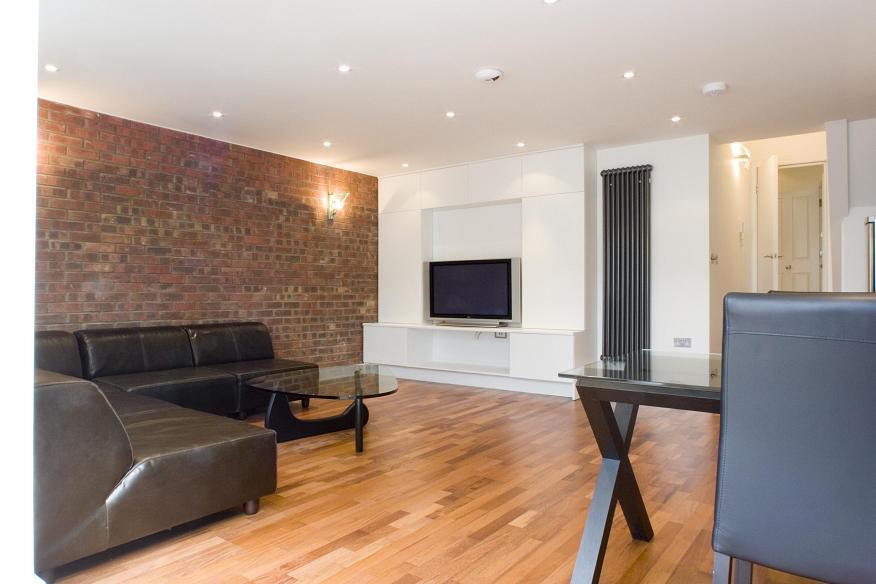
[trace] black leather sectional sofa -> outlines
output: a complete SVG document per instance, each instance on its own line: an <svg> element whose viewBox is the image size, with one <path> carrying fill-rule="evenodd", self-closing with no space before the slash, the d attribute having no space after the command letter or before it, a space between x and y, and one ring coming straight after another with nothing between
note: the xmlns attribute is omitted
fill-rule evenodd
<svg viewBox="0 0 876 584"><path fill-rule="evenodd" d="M276 439L275 432L212 414L238 414L258 405L264 398L245 389L245 380L272 372L316 367L309 363L275 358L268 329L261 323L233 323L214 325L85 330L74 333L55 331L36 333L35 418L35 569L47 575L57 566L212 513L242 505L247 513L256 513L259 498L274 492L276 485Z"/></svg>
<svg viewBox="0 0 876 584"><path fill-rule="evenodd" d="M36 366L91 380L99 386L162 399L181 406L217 414L242 416L253 409L266 404L269 396L262 392L247 389L246 380L272 373L315 367L312 363L275 358L270 334L265 324L253 322L200 325L80 330L72 334L59 331L39 332L36 336ZM56 369L45 366L50 361Z"/></svg>

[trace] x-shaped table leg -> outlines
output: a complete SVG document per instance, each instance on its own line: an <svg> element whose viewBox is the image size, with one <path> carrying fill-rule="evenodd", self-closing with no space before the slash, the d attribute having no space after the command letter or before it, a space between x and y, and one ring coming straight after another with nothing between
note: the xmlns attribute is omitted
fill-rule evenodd
<svg viewBox="0 0 876 584"><path fill-rule="evenodd" d="M598 583L616 505L619 501L633 538L649 542L653 537L653 531L628 455L639 405L619 402L614 409L610 402L589 399L579 388L579 395L603 459L588 514L571 581L575 584Z"/></svg>

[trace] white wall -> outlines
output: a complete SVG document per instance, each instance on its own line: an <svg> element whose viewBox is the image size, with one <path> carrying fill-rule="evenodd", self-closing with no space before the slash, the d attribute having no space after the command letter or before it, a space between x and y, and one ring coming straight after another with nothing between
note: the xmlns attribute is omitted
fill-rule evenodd
<svg viewBox="0 0 876 584"><path fill-rule="evenodd" d="M751 165L734 161L733 156L744 149L739 144L719 144L712 141L710 148L710 250L718 259L710 264L710 352L721 352L723 317L723 297L730 292L748 292L753 290L752 258L752 200L750 190Z"/></svg>
<svg viewBox="0 0 876 584"><path fill-rule="evenodd" d="M653 165L652 177L651 270L652 275L651 334L652 349L673 351L673 337L691 337L691 348L680 350L701 353L709 351L710 308L709 303L709 158L710 136L705 135L604 149L597 151L597 170L647 164ZM601 294L601 261L597 271L600 281L597 287ZM601 183L598 203L601 207Z"/></svg>
<svg viewBox="0 0 876 584"><path fill-rule="evenodd" d="M848 214L841 221L842 256L841 283L843 291L855 292L866 291L866 266L867 258L866 235L864 224L867 217L876 215L876 118L866 120L847 122L847 156Z"/></svg>

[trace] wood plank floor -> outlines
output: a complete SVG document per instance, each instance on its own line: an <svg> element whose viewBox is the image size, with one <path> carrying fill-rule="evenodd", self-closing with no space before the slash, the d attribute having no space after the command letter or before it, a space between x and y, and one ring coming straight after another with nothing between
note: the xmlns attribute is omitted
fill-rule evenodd
<svg viewBox="0 0 876 584"><path fill-rule="evenodd" d="M72 564L58 573L60 583L160 582L233 583L532 583L568 582L600 458L581 406L569 399L405 381L396 395L370 400L371 420L365 431L365 454L354 454L352 430L280 444L278 492L262 500L262 510L252 517L231 510ZM656 534L652 543L633 542L618 510L603 573L603 583L709 583L712 557L710 549L718 427L717 415L641 408L631 455ZM807 581L756 568L755 583L795 583ZM334 413L343 403L314 400L308 416Z"/></svg>

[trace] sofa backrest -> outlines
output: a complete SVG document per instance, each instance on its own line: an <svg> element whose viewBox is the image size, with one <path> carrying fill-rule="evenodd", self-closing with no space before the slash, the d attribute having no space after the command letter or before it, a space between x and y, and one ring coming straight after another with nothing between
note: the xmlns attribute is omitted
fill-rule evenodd
<svg viewBox="0 0 876 584"><path fill-rule="evenodd" d="M35 368L80 378L83 377L78 343L73 333L64 331L43 331L35 333L35 346L34 350Z"/></svg>
<svg viewBox="0 0 876 584"><path fill-rule="evenodd" d="M254 322L240 322L185 326L189 336L195 365L200 366L222 363L263 359L272 359L274 355L270 333L264 323Z"/></svg>
<svg viewBox="0 0 876 584"><path fill-rule="evenodd" d="M106 499L116 485L133 465L132 446L122 423L100 390L92 382L38 369L35 376L34 413L34 488L36 570L41 571L102 550L107 547Z"/></svg>
<svg viewBox="0 0 876 584"><path fill-rule="evenodd" d="M187 333L182 327L163 326L119 329L89 329L76 332L82 359L84 377L91 379L107 376L186 367L193 366L192 352Z"/></svg>

